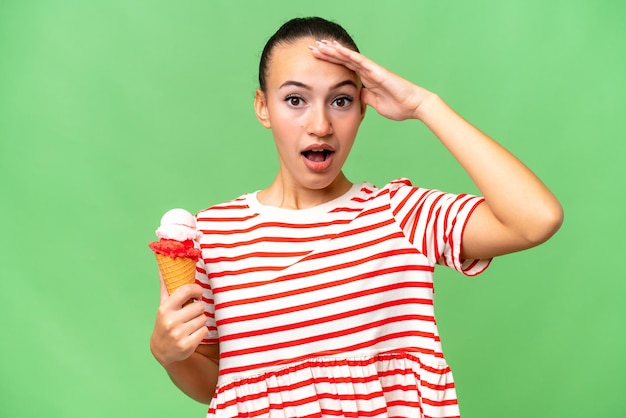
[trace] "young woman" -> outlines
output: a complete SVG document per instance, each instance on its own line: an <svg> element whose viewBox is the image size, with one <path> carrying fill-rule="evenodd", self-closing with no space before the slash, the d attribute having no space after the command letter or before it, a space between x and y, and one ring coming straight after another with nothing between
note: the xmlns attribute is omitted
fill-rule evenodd
<svg viewBox="0 0 626 418"><path fill-rule="evenodd" d="M545 241L557 231L563 219L561 204L538 178L514 156L451 110L440 97L398 76L361 55L350 36L340 26L319 18L289 20L270 38L262 54L254 106L259 122L273 132L280 164L276 178L267 188L201 211L197 216L202 256L195 285L184 286L169 297L164 290L151 341L152 352L179 388L197 401L209 403L209 416L231 417L238 416L307 417L333 416L376 417L447 417L460 416L452 375L443 357L433 310L433 275L435 264L447 265L466 275L480 274L494 256L527 249ZM417 119L426 125L446 147L473 180L483 196L457 195L413 186L408 179L397 179L380 188L368 183L354 184L341 172L368 106L391 120ZM190 298L203 301L185 305Z"/></svg>

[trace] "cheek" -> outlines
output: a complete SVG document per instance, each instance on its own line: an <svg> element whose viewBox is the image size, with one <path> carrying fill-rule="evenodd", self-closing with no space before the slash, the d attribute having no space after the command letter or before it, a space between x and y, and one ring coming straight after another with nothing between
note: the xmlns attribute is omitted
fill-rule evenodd
<svg viewBox="0 0 626 418"><path fill-rule="evenodd" d="M302 118L297 115L292 109L289 109L284 106L274 104L276 105L270 106L270 111L272 126L282 130L292 128L303 124Z"/></svg>
<svg viewBox="0 0 626 418"><path fill-rule="evenodd" d="M279 113L274 113L272 120L272 134L276 145L280 152L286 152L291 153L291 148L297 145L298 132L300 131L298 121L293 118L289 118Z"/></svg>
<svg viewBox="0 0 626 418"><path fill-rule="evenodd" d="M358 131L362 120L360 112L354 112L339 121L338 126L341 129L343 136L350 137L354 137Z"/></svg>

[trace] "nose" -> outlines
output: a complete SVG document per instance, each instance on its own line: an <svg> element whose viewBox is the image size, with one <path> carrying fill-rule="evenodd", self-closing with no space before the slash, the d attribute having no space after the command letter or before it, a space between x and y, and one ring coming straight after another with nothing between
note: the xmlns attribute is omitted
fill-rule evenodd
<svg viewBox="0 0 626 418"><path fill-rule="evenodd" d="M325 137L332 134L333 130L330 118L328 116L326 110L323 106L316 106L310 110L311 112L307 121L308 125L307 127L307 131L309 135L313 135L319 137Z"/></svg>

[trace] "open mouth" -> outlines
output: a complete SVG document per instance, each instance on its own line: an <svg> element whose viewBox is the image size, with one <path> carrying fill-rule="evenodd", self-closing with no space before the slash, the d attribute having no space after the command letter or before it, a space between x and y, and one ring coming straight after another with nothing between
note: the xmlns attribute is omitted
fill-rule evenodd
<svg viewBox="0 0 626 418"><path fill-rule="evenodd" d="M316 162L322 162L326 160L332 153L332 151L326 150L308 150L310 151L305 151L301 153L305 158L311 161Z"/></svg>

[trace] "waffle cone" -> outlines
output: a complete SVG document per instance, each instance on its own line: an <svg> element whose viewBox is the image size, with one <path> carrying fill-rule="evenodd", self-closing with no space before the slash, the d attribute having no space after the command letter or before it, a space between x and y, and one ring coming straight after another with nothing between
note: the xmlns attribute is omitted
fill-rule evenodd
<svg viewBox="0 0 626 418"><path fill-rule="evenodd" d="M167 290L170 295L179 287L185 284L192 284L195 282L196 260L189 258L178 257L174 258L157 253L155 253L158 266L165 283Z"/></svg>

